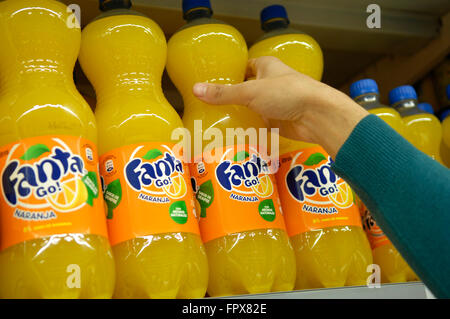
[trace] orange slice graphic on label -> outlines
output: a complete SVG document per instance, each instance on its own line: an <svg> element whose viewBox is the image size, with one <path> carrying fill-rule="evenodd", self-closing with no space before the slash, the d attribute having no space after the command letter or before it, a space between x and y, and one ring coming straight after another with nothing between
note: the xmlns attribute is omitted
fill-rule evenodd
<svg viewBox="0 0 450 319"><path fill-rule="evenodd" d="M46 199L52 207L61 212L67 212L79 207L84 204L87 200L88 196L88 192L85 185L82 180L77 178L73 178L62 183L60 192L51 195Z"/></svg>
<svg viewBox="0 0 450 319"><path fill-rule="evenodd" d="M273 192L273 185L269 175L266 175L259 179L260 183L258 185L252 186L253 191L260 197L266 197L270 196Z"/></svg>
<svg viewBox="0 0 450 319"><path fill-rule="evenodd" d="M353 195L352 191L350 187L347 183L344 182L336 185L339 191L329 195L328 194L329 199L338 207L341 208L345 208L350 207L353 203Z"/></svg>
<svg viewBox="0 0 450 319"><path fill-rule="evenodd" d="M187 190L186 182L185 181L183 175L179 174L178 175L172 178L172 184L164 186L163 189L167 196L171 197L169 198L177 199L182 197L186 194Z"/></svg>

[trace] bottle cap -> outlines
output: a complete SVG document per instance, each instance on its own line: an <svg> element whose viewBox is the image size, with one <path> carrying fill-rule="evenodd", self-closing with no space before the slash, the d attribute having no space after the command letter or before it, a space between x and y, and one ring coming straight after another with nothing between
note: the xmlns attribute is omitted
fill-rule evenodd
<svg viewBox="0 0 450 319"><path fill-rule="evenodd" d="M351 84L350 89L350 95L353 99L359 96L370 93L375 93L379 94L379 92L377 84L373 79L362 79Z"/></svg>
<svg viewBox="0 0 450 319"><path fill-rule="evenodd" d="M261 11L260 16L261 25L264 30L264 24L268 21L272 19L278 18L283 19L289 24L289 20L288 17L287 12L284 6L280 5L271 5L266 7Z"/></svg>
<svg viewBox="0 0 450 319"><path fill-rule="evenodd" d="M183 13L185 14L189 11L195 8L207 8L211 10L212 13L212 9L211 5L210 0L184 0L182 1L182 5Z"/></svg>
<svg viewBox="0 0 450 319"><path fill-rule="evenodd" d="M447 99L450 100L450 85L449 83L446 87L446 91Z"/></svg>
<svg viewBox="0 0 450 319"><path fill-rule="evenodd" d="M389 92L389 102L392 106L393 105L402 100L415 99L417 100L417 95L415 90L412 86L408 85L404 85L393 89Z"/></svg>
<svg viewBox="0 0 450 319"><path fill-rule="evenodd" d="M114 9L127 9L131 8L132 5L131 0L100 0L99 3L99 7L101 11L106 11Z"/></svg>
<svg viewBox="0 0 450 319"><path fill-rule="evenodd" d="M445 111L441 113L440 118L441 122L443 122L446 118L450 116L450 109L449 109L445 110Z"/></svg>
<svg viewBox="0 0 450 319"><path fill-rule="evenodd" d="M434 110L431 104L424 102L418 104L418 108L421 109L421 110L431 114L434 114Z"/></svg>

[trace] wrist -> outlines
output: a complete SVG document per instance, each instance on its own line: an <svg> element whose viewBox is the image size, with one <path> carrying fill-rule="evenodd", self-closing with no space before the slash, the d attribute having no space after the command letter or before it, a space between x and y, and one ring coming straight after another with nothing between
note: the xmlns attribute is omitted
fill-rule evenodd
<svg viewBox="0 0 450 319"><path fill-rule="evenodd" d="M327 86L326 90L321 89L319 95L312 92L310 99L303 101L308 105L305 105L303 114L299 117L298 124L306 130L310 141L320 145L329 153L332 158L335 158L339 150L359 122L369 113L343 93Z"/></svg>

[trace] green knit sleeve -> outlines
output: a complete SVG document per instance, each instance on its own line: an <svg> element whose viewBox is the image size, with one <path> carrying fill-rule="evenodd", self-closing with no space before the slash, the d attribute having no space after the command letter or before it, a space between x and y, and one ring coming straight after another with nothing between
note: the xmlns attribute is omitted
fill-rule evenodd
<svg viewBox="0 0 450 319"><path fill-rule="evenodd" d="M409 264L434 295L439 298L450 298L450 170L418 150L375 115L367 115L355 128L338 153L332 167L336 173L347 181L365 204L380 227Z"/></svg>

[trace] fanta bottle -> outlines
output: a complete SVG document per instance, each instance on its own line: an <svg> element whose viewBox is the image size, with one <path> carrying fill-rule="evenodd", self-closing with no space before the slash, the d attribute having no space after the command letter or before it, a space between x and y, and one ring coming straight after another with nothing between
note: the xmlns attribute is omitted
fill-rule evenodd
<svg viewBox="0 0 450 319"><path fill-rule="evenodd" d="M184 123L191 133L194 142L192 156L196 161L190 165L197 199L201 211L200 228L208 257L210 269L208 293L213 296L292 290L295 280L295 257L286 233L274 177L270 174L268 161L257 142L252 140L259 128L265 128L264 121L255 113L245 107L236 105L214 106L203 103L193 95L192 90L196 82L235 84L244 80L248 55L245 40L235 28L220 21L211 18L212 12L209 0L184 0L183 5L184 17L187 21L186 25L173 35L168 44L168 57L167 68L169 75L182 95L184 102ZM232 129L245 130L248 138L236 141ZM206 144L214 135L216 143Z"/></svg>
<svg viewBox="0 0 450 319"><path fill-rule="evenodd" d="M201 239L194 209L194 201L188 168L184 163L171 136L174 130L183 126L181 119L165 98L161 86L161 79L165 64L167 48L164 34L156 23L142 14L130 10L131 1L101 1L101 9L105 12L83 29L80 62L86 75L95 88L97 97L96 115L99 131L100 170L103 181L104 196L107 207L108 228L116 265L116 286L114 298L200 298L204 296L207 288L208 271L206 254Z"/></svg>
<svg viewBox="0 0 450 319"><path fill-rule="evenodd" d="M405 125L403 136L412 144L420 150L434 159L442 163L439 151L442 135L442 129L439 120L433 115L418 108L417 94L414 88L409 85L406 85L395 88L389 92L389 102L399 113L402 118Z"/></svg>
<svg viewBox="0 0 450 319"><path fill-rule="evenodd" d="M445 137L450 136L450 109L445 111L440 115L443 131L443 138L441 142L440 150L440 154L445 165L450 168L450 146L447 145L446 142L447 138L450 141L450 138Z"/></svg>
<svg viewBox="0 0 450 319"><path fill-rule="evenodd" d="M100 195L100 185L98 167L96 122L92 111L75 88L72 73L79 50L81 35L79 24L69 15L66 7L59 2L51 0L10 0L0 2L0 130L0 164L1 176L0 217L0 298L111 298L114 286L114 262L108 241L103 199Z"/></svg>
<svg viewBox="0 0 450 319"><path fill-rule="evenodd" d="M441 149L440 147L442 159L445 165L450 168L450 108L449 108L447 109L441 113L440 117L442 125L442 134ZM450 84L446 86L446 91L447 99L449 103L448 104L450 107Z"/></svg>
<svg viewBox="0 0 450 319"><path fill-rule="evenodd" d="M287 228L297 259L297 272L296 289L343 286L348 285L364 285L368 276L367 266L373 262L370 247L363 231L358 209L354 202L353 194L348 184L331 170L332 159L321 146L280 137L280 166L276 176L278 187ZM275 5L264 8L261 13L262 28L265 32L261 39L250 48L249 53L250 59L262 56L275 56L291 67L316 79L321 80L323 68L322 52L317 42L310 36L290 28L287 13L283 6Z"/></svg>
<svg viewBox="0 0 450 319"><path fill-rule="evenodd" d="M446 86L446 91L447 99L449 103L449 109L445 111L441 114L442 128L443 133L442 134L444 143L445 143L448 148L450 148L450 116L449 118L450 112L450 84Z"/></svg>
<svg viewBox="0 0 450 319"><path fill-rule="evenodd" d="M366 206L358 198L360 211L365 231L372 249L374 263L380 266L381 272L381 281L387 283L402 282L418 280L416 275L376 223ZM364 79L353 83L350 87L350 95L356 102L362 106L369 112L376 115L385 121L391 127L400 134L403 134L404 126L402 118L396 110L388 106L381 104L379 100L379 92L377 84L373 79Z"/></svg>

